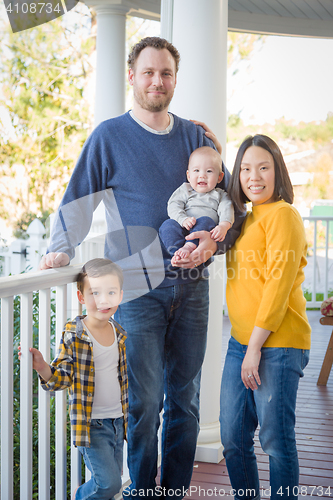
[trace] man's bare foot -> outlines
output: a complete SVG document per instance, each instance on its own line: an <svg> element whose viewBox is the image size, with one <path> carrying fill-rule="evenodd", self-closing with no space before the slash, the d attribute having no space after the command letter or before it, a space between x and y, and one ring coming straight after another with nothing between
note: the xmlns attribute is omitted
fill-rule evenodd
<svg viewBox="0 0 333 500"><path fill-rule="evenodd" d="M191 242L187 242L184 246L177 250L171 260L171 264L174 266L177 266L177 261L188 258L191 253L196 249L196 245L195 244Z"/></svg>

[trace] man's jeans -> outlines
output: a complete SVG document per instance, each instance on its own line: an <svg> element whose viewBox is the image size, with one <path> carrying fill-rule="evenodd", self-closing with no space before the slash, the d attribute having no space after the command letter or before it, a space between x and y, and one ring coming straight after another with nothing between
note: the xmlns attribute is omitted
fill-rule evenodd
<svg viewBox="0 0 333 500"><path fill-rule="evenodd" d="M121 490L121 479L123 460L124 426L123 417L115 419L92 419L90 430L90 447L78 447L84 459L85 464L91 473L91 479L87 482L82 484L76 492L75 500L81 500L85 499L94 500L110 500Z"/></svg>
<svg viewBox="0 0 333 500"><path fill-rule="evenodd" d="M177 498L182 498L185 490L190 485L199 426L199 394L201 367L205 352L208 315L208 281L204 278L191 283L156 289L141 297L120 306L116 314L116 320L126 329L128 336L126 342L129 384L128 464L132 483L129 491L124 491L124 498L135 498L144 492L144 497L154 498L157 470L157 433L160 422L159 412L164 408L163 420L162 445L161 488L165 488L167 498L169 490L177 490ZM170 491L170 496L175 500L175 496ZM161 498L160 492L156 496Z"/></svg>
<svg viewBox="0 0 333 500"><path fill-rule="evenodd" d="M235 498L239 500L259 499L259 477L253 443L254 434L259 421L260 426L259 437L262 448L269 456L271 500L279 500L283 497L297 498L298 491L299 469L295 435L295 412L297 391L300 378L309 359L309 351L290 348L262 348L259 369L261 384L256 391L246 389L241 379L241 367L247 348L231 337L226 357L222 379L221 392L221 437L228 471L232 487L236 490Z"/></svg>

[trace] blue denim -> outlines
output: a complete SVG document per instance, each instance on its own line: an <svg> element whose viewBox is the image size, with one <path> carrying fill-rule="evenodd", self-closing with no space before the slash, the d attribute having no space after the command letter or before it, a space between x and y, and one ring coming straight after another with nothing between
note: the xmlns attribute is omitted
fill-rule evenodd
<svg viewBox="0 0 333 500"><path fill-rule="evenodd" d="M208 315L208 281L203 278L191 283L156 289L141 297L120 306L116 314L116 319L126 330L128 335L126 340L129 386L128 458L131 486L124 493L124 498L137 498L141 489L146 493L143 497L154 498L156 483L158 448L157 432L160 424L160 412L164 407L162 441L161 487L167 490L187 488L191 479L199 425L199 395L201 368L205 353ZM160 492L156 497L161 498Z"/></svg>
<svg viewBox="0 0 333 500"><path fill-rule="evenodd" d="M259 369L261 384L256 391L246 389L241 379L241 367L247 347L230 338L222 377L221 392L221 410L220 417L222 442L228 471L232 487L236 490L235 498L240 500L259 499L259 479L253 439L259 421L260 427L259 438L263 451L269 455L271 500L281 500L282 497L297 498L299 475L299 469L295 433L295 417L296 399L299 380L309 359L309 351L290 348L262 348Z"/></svg>
<svg viewBox="0 0 333 500"><path fill-rule="evenodd" d="M92 500L111 500L120 491L122 484L121 478L123 462L123 453L124 431L123 417L115 419L92 419L90 430L90 447L77 447L83 456L86 467L91 471L91 479L80 486L76 492L75 500L91 499Z"/></svg>
<svg viewBox="0 0 333 500"><path fill-rule="evenodd" d="M195 225L191 230L187 230L186 228L181 226L178 222L172 219L168 219L164 221L159 230L159 234L162 241L165 247L168 251L170 255L174 255L175 251L184 246L187 241L193 242L197 247L200 241L197 239L189 240L185 240L185 237L193 232L202 230L210 232L217 224L210 217L204 216L199 218L198 218Z"/></svg>

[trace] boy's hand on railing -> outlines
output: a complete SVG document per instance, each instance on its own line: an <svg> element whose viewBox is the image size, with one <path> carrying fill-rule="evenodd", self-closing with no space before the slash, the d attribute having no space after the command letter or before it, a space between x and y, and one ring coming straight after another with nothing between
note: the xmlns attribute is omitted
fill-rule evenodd
<svg viewBox="0 0 333 500"><path fill-rule="evenodd" d="M50 366L45 361L41 352L38 350L34 348L30 347L29 350L33 357L33 369L35 369L44 380L47 381L51 378L52 374ZM21 350L21 346L20 343L18 348L19 354L19 359L21 362L21 357L22 355Z"/></svg>
<svg viewBox="0 0 333 500"><path fill-rule="evenodd" d="M66 253L60 252L51 252L43 256L39 264L39 270L51 269L52 268L57 268L65 266L69 264L69 257Z"/></svg>

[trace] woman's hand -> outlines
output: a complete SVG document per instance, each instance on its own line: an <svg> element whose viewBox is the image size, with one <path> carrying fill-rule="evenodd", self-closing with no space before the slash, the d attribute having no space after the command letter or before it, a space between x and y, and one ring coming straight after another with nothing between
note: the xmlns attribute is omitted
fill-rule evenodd
<svg viewBox="0 0 333 500"><path fill-rule="evenodd" d="M269 336L271 331L260 327L254 326L249 342L246 354L243 361L241 369L241 377L244 384L246 388L254 390L258 389L258 385L261 385L261 381L259 375L259 365L261 357L261 349L263 345Z"/></svg>
<svg viewBox="0 0 333 500"><path fill-rule="evenodd" d="M208 126L203 122L198 121L194 120L189 120L191 121L196 125L198 125L202 127L206 131L205 135L212 140L217 150L221 155L222 153L222 147L216 136Z"/></svg>
<svg viewBox="0 0 333 500"><path fill-rule="evenodd" d="M247 389L256 390L261 383L259 375L259 365L261 357L261 351L256 349L257 350L252 350L248 348L242 364L241 371L241 377L244 384Z"/></svg>

